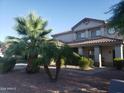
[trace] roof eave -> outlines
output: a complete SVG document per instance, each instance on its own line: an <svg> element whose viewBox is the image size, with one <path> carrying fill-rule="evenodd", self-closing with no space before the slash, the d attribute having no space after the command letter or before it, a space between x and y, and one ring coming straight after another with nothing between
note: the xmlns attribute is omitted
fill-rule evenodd
<svg viewBox="0 0 124 93"><path fill-rule="evenodd" d="M88 20L92 20L101 22L105 24L105 21L103 20L96 19L92 18L88 18L86 17L80 21L71 28L72 30L72 31L85 20L88 19Z"/></svg>

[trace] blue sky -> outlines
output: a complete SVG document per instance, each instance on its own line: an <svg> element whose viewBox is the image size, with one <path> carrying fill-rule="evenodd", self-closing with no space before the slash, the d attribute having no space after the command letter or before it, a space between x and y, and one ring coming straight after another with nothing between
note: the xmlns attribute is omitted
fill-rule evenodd
<svg viewBox="0 0 124 93"><path fill-rule="evenodd" d="M85 17L89 17L93 18L106 20L107 19L112 15L110 14L105 14L106 10L107 12L111 6L119 2L121 0L0 0L0 41L2 41L4 40L6 36L10 35L15 36L17 36L17 34L15 30L14 29L15 22L14 17L27 15L30 11L36 11L36 13L42 17L44 18L42 19L48 20L48 28L54 29L53 30L51 34L57 33L70 30L72 26L76 24L78 22Z"/></svg>

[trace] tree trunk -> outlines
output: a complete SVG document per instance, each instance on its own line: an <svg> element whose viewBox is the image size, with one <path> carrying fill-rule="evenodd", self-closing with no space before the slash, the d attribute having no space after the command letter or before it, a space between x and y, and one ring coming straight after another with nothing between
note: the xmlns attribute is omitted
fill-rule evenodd
<svg viewBox="0 0 124 93"><path fill-rule="evenodd" d="M27 60L28 61L27 64L26 71L27 73L31 73L31 70L32 66L31 68L32 58L29 57Z"/></svg>
<svg viewBox="0 0 124 93"><path fill-rule="evenodd" d="M51 73L49 67L48 69L48 65L44 65L44 68L50 79L50 80L55 81L59 80L58 79L59 74L61 66L61 62L59 57L58 60L56 62L56 68L55 77L53 77Z"/></svg>
<svg viewBox="0 0 124 93"><path fill-rule="evenodd" d="M37 59L37 55L31 55L33 56L29 56L27 60L28 61L26 69L27 74L28 73L32 73L39 72L39 66L37 66L34 70L33 67L32 63L34 59Z"/></svg>
<svg viewBox="0 0 124 93"><path fill-rule="evenodd" d="M48 67L48 65L44 65L44 69L48 75L51 81L52 80L53 80L52 74L51 73Z"/></svg>
<svg viewBox="0 0 124 93"><path fill-rule="evenodd" d="M56 72L55 79L57 82L59 74L61 66L61 64L60 57L56 62Z"/></svg>

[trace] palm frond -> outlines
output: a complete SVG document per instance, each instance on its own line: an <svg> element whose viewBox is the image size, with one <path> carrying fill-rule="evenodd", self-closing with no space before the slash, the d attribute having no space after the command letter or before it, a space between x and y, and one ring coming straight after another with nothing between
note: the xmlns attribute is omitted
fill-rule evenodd
<svg viewBox="0 0 124 93"><path fill-rule="evenodd" d="M45 31L40 33L40 37L43 37L50 33L52 30L50 28L49 30L45 30Z"/></svg>
<svg viewBox="0 0 124 93"><path fill-rule="evenodd" d="M25 29L27 29L26 25L26 21L25 18L21 17L16 17L18 18L15 18L16 23L15 30L16 30L18 34L23 35L27 35L27 30Z"/></svg>

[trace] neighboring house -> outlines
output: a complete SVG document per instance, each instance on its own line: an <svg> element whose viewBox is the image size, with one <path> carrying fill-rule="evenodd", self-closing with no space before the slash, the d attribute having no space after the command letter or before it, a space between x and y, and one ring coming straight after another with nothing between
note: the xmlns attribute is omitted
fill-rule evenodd
<svg viewBox="0 0 124 93"><path fill-rule="evenodd" d="M64 32L52 35L53 38L64 42L66 44L73 48L75 52L77 52L82 55L92 58L95 62L95 64L99 66L100 67L102 66L113 65L113 58L117 57L122 58L123 58L123 41L122 39L123 37L119 35L115 29L109 28L108 30L107 25L104 20L100 20L91 18L85 18L78 23L72 27L71 31Z"/></svg>
<svg viewBox="0 0 124 93"><path fill-rule="evenodd" d="M4 57L3 52L1 47L0 50L0 57Z"/></svg>
<svg viewBox="0 0 124 93"><path fill-rule="evenodd" d="M6 50L6 48L5 44L0 42L0 57L4 57L4 54Z"/></svg>

